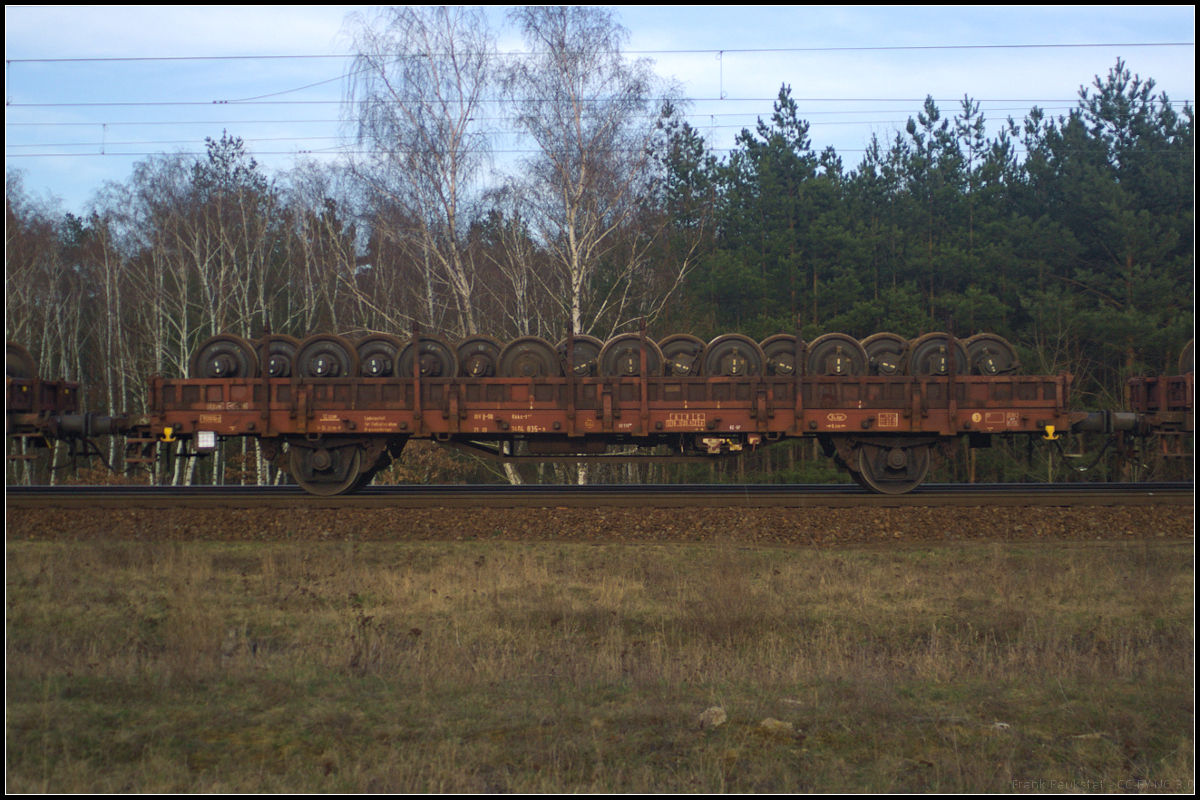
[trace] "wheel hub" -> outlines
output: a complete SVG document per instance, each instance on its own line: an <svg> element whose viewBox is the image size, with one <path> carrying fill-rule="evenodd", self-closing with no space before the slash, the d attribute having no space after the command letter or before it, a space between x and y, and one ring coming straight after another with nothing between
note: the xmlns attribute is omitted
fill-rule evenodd
<svg viewBox="0 0 1200 800"><path fill-rule="evenodd" d="M991 352L989 348L984 348L983 353L978 362L981 373L987 375L996 375L999 371L999 367L996 359Z"/></svg>
<svg viewBox="0 0 1200 800"><path fill-rule="evenodd" d="M726 359L724 365L724 374L735 377L745 374L747 370L747 358L735 347Z"/></svg>
<svg viewBox="0 0 1200 800"><path fill-rule="evenodd" d="M674 359L671 365L672 373L676 375L683 376L689 375L691 371L694 359L681 356Z"/></svg>
<svg viewBox="0 0 1200 800"><path fill-rule="evenodd" d="M442 362L433 354L424 353L420 357L419 362L422 377L439 377L441 373Z"/></svg>
<svg viewBox="0 0 1200 800"><path fill-rule="evenodd" d="M524 377L528 378L537 376L540 370L540 363L536 358L523 353L517 360L516 365L516 371L520 377Z"/></svg>
<svg viewBox="0 0 1200 800"><path fill-rule="evenodd" d="M472 377L482 377L486 376L490 363L486 357L477 354L471 356L467 362L467 373Z"/></svg>
<svg viewBox="0 0 1200 800"><path fill-rule="evenodd" d="M795 371L794 357L784 355L773 362L773 368L776 375L792 375Z"/></svg>
<svg viewBox="0 0 1200 800"><path fill-rule="evenodd" d="M835 348L835 353L828 358L826 364L826 374L837 376L848 374L852 366L850 359L844 353L840 345Z"/></svg>
<svg viewBox="0 0 1200 800"><path fill-rule="evenodd" d="M210 372L213 377L218 378L225 377L235 372L237 367L234 361L229 355L222 353L212 358L210 362Z"/></svg>
<svg viewBox="0 0 1200 800"><path fill-rule="evenodd" d="M392 366L391 360L381 355L374 355L365 360L363 367L363 373L369 377L382 377L391 372Z"/></svg>
<svg viewBox="0 0 1200 800"><path fill-rule="evenodd" d="M631 348L627 348L623 353L618 363L621 373L627 376L636 376L640 370L640 359L637 353Z"/></svg>
<svg viewBox="0 0 1200 800"><path fill-rule="evenodd" d="M319 354L311 361L311 373L316 376L322 378L335 377L338 373L338 365L337 361L325 354Z"/></svg>

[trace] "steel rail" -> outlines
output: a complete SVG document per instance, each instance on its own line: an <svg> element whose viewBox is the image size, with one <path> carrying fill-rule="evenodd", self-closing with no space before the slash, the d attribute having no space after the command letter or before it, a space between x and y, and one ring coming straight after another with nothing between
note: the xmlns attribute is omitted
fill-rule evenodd
<svg viewBox="0 0 1200 800"><path fill-rule="evenodd" d="M930 484L903 495L873 495L854 485L565 485L510 486L502 485L374 486L350 496L321 497L309 495L297 486L108 486L6 487L5 498L7 508L446 508L586 508L601 507L692 508L739 508L782 507L805 508L969 507L1142 506L1193 506L1195 497L1195 483L1061 483L1057 484Z"/></svg>

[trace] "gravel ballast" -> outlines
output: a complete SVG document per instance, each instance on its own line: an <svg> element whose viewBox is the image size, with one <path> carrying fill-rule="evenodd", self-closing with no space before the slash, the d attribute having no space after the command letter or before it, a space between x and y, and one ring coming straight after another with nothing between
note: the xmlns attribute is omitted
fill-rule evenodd
<svg viewBox="0 0 1200 800"><path fill-rule="evenodd" d="M1193 539L1194 535L1194 506L1038 507L982 507L936 508L716 508L666 509L662 508L346 509L100 509L83 511L67 509L7 509L7 539L61 540L264 541L312 540L409 541L506 540L601 542L713 542L730 540L768 545L843 545L899 541L916 542L1039 540L1133 540L1149 538Z"/></svg>

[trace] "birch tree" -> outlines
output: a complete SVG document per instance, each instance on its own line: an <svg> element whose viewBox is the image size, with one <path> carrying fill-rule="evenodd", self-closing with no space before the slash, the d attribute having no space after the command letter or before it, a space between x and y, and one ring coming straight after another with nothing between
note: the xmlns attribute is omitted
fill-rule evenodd
<svg viewBox="0 0 1200 800"><path fill-rule="evenodd" d="M644 264L655 234L638 228L639 216L655 197L654 142L657 130L653 93L661 88L647 58L629 62L620 51L629 34L606 9L576 7L526 7L509 13L525 38L527 54L513 61L506 72L505 90L516 112L515 127L532 142L537 154L526 160L522 194L528 219L555 265L563 309L575 332L589 332L602 317L619 318L629 305L631 282ZM613 270L600 289L599 274L605 264Z"/></svg>
<svg viewBox="0 0 1200 800"><path fill-rule="evenodd" d="M474 256L466 241L480 193L476 181L488 152L482 105L494 81L495 44L482 11L446 7L424 8L387 8L371 21L357 14L349 18L356 53L349 82L347 109L354 122L358 140L371 154L355 168L377 194L394 206L410 228L391 238L424 268L431 317L435 312L432 294L438 289L448 289L459 334L477 333Z"/></svg>
<svg viewBox="0 0 1200 800"><path fill-rule="evenodd" d="M357 262L357 229L350 220L353 216L341 170L306 162L294 169L288 183L286 215L290 230L286 239L285 258L288 279L284 299L273 325L278 332L292 333L300 338L315 333L342 331L345 316L350 316L347 327L370 326L383 315L374 307L385 300L361 288Z"/></svg>

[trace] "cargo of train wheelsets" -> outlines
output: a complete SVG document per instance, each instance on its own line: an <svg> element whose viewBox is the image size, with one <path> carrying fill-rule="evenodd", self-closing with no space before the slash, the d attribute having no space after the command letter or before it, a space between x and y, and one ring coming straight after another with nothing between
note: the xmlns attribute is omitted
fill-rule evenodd
<svg viewBox="0 0 1200 800"><path fill-rule="evenodd" d="M293 476L310 491L339 493L363 484L356 476L369 474L412 436L471 447L503 457L597 457L606 444L664 445L680 456L716 456L792 437L819 436L827 452L877 491L906 492L923 481L931 449L966 434L983 443L991 434L1041 434L1067 428L1084 415L1067 412L1070 375L1053 376L965 376L827 377L823 376L679 377L511 378L151 379L149 427L159 438L193 437L194 445L214 446L218 437L255 436L271 451L284 442L290 444Z"/></svg>

